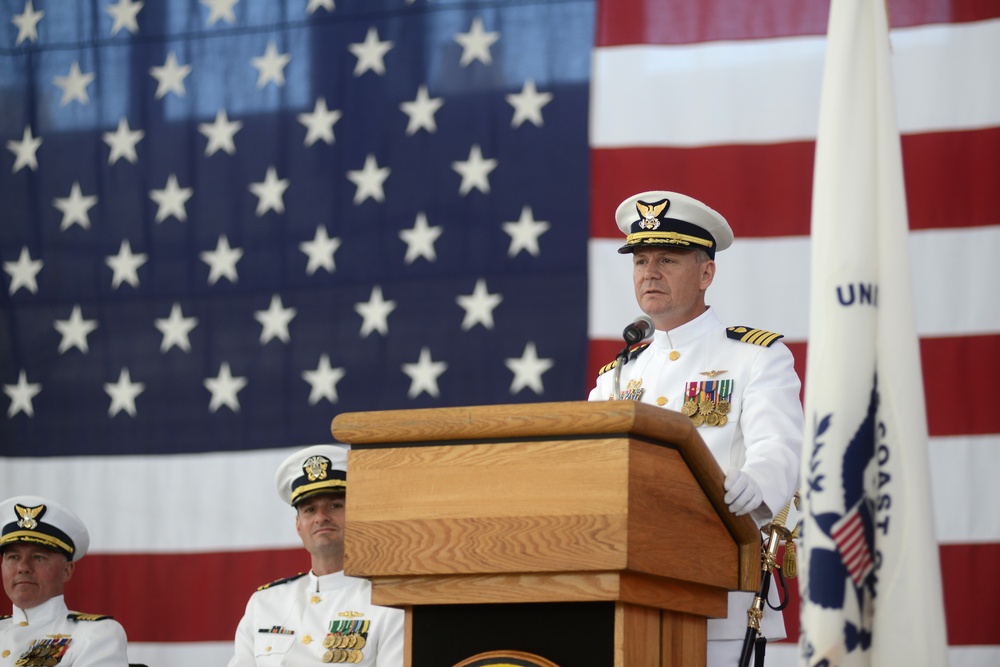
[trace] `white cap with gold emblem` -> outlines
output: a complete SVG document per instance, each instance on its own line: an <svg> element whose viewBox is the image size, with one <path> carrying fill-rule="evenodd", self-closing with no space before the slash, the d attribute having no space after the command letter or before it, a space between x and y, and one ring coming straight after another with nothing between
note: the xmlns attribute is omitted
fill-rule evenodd
<svg viewBox="0 0 1000 667"><path fill-rule="evenodd" d="M700 201L684 194L659 190L640 193L626 199L617 208L615 217L618 227L626 236L626 244L619 249L619 253L630 253L639 247L671 247L705 250L713 260L716 252L729 248L734 239L733 231L723 216Z"/></svg>
<svg viewBox="0 0 1000 667"><path fill-rule="evenodd" d="M277 469L275 480L279 496L293 507L307 497L321 493L346 493L346 481L347 447L333 445L315 445L297 451L284 460Z"/></svg>
<svg viewBox="0 0 1000 667"><path fill-rule="evenodd" d="M0 551L9 544L18 543L36 544L63 554L71 561L77 561L85 555L89 547L89 534L83 522L71 511L57 502L38 496L24 495L12 497L0 502L0 524L2 528L0 535Z"/></svg>

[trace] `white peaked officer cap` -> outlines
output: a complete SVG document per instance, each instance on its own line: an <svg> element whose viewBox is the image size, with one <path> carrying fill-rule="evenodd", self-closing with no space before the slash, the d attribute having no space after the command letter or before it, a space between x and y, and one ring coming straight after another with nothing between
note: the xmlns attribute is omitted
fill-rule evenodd
<svg viewBox="0 0 1000 667"><path fill-rule="evenodd" d="M0 502L0 551L8 545L16 543L36 544L63 554L71 561L78 561L85 555L89 547L89 534L83 522L67 508L52 500L37 496L25 495L12 497Z"/></svg>
<svg viewBox="0 0 1000 667"><path fill-rule="evenodd" d="M700 201L684 194L661 190L641 192L626 199L618 206L615 216L618 227L626 236L626 244L619 249L618 253L631 253L641 247L670 247L706 250L710 258L714 258L716 252L726 249L732 244L734 236L729 224L723 216Z"/></svg>
<svg viewBox="0 0 1000 667"><path fill-rule="evenodd" d="M294 507L305 498L322 493L346 493L347 450L344 446L328 445L315 445L297 451L284 460L277 469L275 480L279 497Z"/></svg>

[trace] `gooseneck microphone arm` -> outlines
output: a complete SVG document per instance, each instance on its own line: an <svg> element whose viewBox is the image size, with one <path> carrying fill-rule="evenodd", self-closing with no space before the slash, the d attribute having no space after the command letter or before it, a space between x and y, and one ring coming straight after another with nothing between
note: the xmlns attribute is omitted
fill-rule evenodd
<svg viewBox="0 0 1000 667"><path fill-rule="evenodd" d="M624 347L616 357L613 379L613 400L621 400L620 379L621 368L628 362L629 353L632 346L647 339L652 337L655 327L652 319L644 315L637 318L623 330Z"/></svg>

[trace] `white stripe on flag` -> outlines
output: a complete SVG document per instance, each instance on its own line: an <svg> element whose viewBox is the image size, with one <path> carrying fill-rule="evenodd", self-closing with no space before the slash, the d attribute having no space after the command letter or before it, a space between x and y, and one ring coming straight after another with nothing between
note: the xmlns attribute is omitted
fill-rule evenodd
<svg viewBox="0 0 1000 667"><path fill-rule="evenodd" d="M1000 332L1000 308L984 306L997 300L993 268L1000 243L999 226L919 231L909 233L909 246L914 265L921 269L913 275L917 331L921 336L967 335ZM807 339L810 240L804 237L738 238L732 247L717 255L718 269L715 281L708 291L708 300L727 322L750 325L785 334L786 340L801 341ZM632 294L631 257L617 254L621 239L592 239L589 243L589 334L592 339L619 339L622 328L640 314L633 299L622 296ZM968 304L984 304L971 309Z"/></svg>
<svg viewBox="0 0 1000 667"><path fill-rule="evenodd" d="M592 93L591 144L594 148L638 146L697 146L800 141L815 138L825 41L825 36L705 43L677 46L621 46L596 49L593 60L593 77L602 88ZM993 95L983 95L983 83L995 80L994 44L1000 41L1000 19L973 23L924 26L892 30L893 80L899 99L914 102L900 107L899 130L904 133L980 128L1000 125L1000 87L992 86ZM683 90L698 90L698 104L676 104L676 95ZM732 99L739 99L739 113L731 112ZM649 86L648 81L667 81L667 86ZM979 100L977 104L957 104L956 101ZM642 103L624 105L622 101L635 99Z"/></svg>

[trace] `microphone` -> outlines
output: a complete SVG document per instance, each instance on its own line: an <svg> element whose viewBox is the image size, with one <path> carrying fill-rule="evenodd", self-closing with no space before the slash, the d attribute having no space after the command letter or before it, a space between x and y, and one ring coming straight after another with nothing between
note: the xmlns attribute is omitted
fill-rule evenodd
<svg viewBox="0 0 1000 667"><path fill-rule="evenodd" d="M650 317L644 315L639 317L625 328L623 332L623 337L627 345L630 346L652 337L656 327Z"/></svg>

